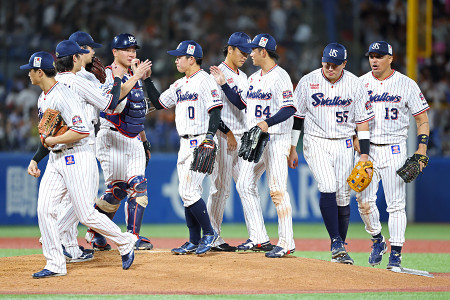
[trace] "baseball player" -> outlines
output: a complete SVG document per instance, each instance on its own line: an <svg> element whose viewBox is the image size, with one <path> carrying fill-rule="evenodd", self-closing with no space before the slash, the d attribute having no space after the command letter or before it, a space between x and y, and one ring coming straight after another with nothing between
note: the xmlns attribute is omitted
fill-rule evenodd
<svg viewBox="0 0 450 300"><path fill-rule="evenodd" d="M336 43L331 43L326 46L323 52L322 67L304 76L299 82L294 93L294 97L298 104L299 110L296 117L304 119L304 134L303 143L305 159L309 166L318 185L320 196L319 204L324 222L331 240L331 247L332 261L340 263L353 264L353 260L347 252L344 245L347 233L350 215L350 188L346 181L354 166L354 153L352 140L356 127L361 141L361 161L368 161L370 142L369 128L368 121L374 118L374 114L367 96L360 80L353 74L344 70L347 60L347 51L343 45ZM294 126L293 137L289 162L290 167L296 167L298 162L296 149L299 133Z"/></svg>
<svg viewBox="0 0 450 300"><path fill-rule="evenodd" d="M226 243L220 235L222 221L227 199L230 194L230 185L232 177L237 182L242 159L237 156L241 138L246 128L245 120L245 112L239 109L225 100L225 95L223 94L222 98L223 106L221 114L221 120L228 126L230 130L224 133L219 130L217 135L218 143L218 150L216 158L216 163L211 176L211 186L207 206L213 228L220 236L212 247L212 251L221 251L234 252L237 248ZM239 69L246 61L251 50L248 45L251 41L250 37L246 34L241 32L235 32L230 36L227 44L224 48L224 53L225 59L218 67L224 74L224 81L219 84L228 82L229 86L234 89L244 98L248 89L247 75Z"/></svg>
<svg viewBox="0 0 450 300"><path fill-rule="evenodd" d="M40 118L48 108L59 110L63 119L69 127L68 131L59 136L43 138L43 142L51 152L48 163L39 188L38 207L38 217L42 240L43 253L47 261L45 269L33 274L33 278L43 278L55 276L62 276L67 273L66 264L61 245L55 210L55 206L61 201L65 194L68 194L76 216L83 224L92 228L108 237L117 244L119 251L122 256L122 269L128 269L134 261L134 248L137 238L128 232L122 233L119 227L113 223L110 219L96 211L91 204L97 193L95 180L95 172L98 172L95 156L85 138L89 136L88 123L77 95L64 85L56 81L53 56L46 52L36 52L30 58L29 63L20 67L22 69L28 69L30 79L33 85L38 85L43 91L38 100L38 109ZM37 177L41 174L34 158L28 166L28 174ZM79 48L67 48L65 54L72 52L74 59L78 53L82 53ZM45 153L42 149L39 153Z"/></svg>
<svg viewBox="0 0 450 300"><path fill-rule="evenodd" d="M153 246L149 239L139 235L143 217L144 211L148 203L147 188L147 179L145 178L146 156L150 156L149 145L146 149L147 140L144 129L144 124L147 107L141 79L145 79L151 65L148 60L141 62L136 57L136 50L140 48L134 36L126 32L115 37L111 46L114 57L114 62L106 68L106 81L103 85L105 91L110 92L114 87L113 69L117 68L126 70L122 80L120 99L124 99L121 103L125 107L119 111L110 109L105 112L100 112L100 129L97 136L97 157L103 170L107 190L96 202L96 209L105 214L112 219L120 205L121 201L128 197L125 204L127 231L137 236L136 250L151 250ZM89 229L85 239L92 245L95 250L109 250L110 246L102 235Z"/></svg>
<svg viewBox="0 0 450 300"><path fill-rule="evenodd" d="M406 183L395 172L404 164L407 157L406 141L411 113L414 117L417 125L418 145L416 153L426 155L429 132L429 126L427 112L429 107L416 82L391 68L391 64L393 60L393 50L391 45L384 41L377 41L370 45L367 55L372 70L360 77L368 93L376 118L369 122L371 141L369 157L373 163L374 169L373 179L370 185L363 191L357 194L358 208L367 232L372 235L372 249L369 259L369 264L373 266L380 264L382 260L382 256L387 250L385 239L381 234L381 226L378 209L376 205L376 195L380 180L382 180L389 217L388 225L390 236L391 251L387 268L400 267L402 246L405 241L405 232L407 220L405 211L406 195ZM423 166L420 161L421 171Z"/></svg>
<svg viewBox="0 0 450 300"><path fill-rule="evenodd" d="M87 140L95 154L95 136L94 125L98 117L95 112L99 110L116 109L119 99L120 92L122 71L117 68L114 69L115 75L115 85L110 94L106 94L95 81L91 81L80 76L76 75L81 69L84 55L89 55L89 50L82 50L76 42L70 40L66 40L59 43L56 48L56 53L57 57L56 64L56 68L59 73L54 77L57 81L65 85L75 92L79 97L82 106L89 121L88 126L90 132ZM59 229L62 234L62 239L66 254L73 258L81 255L77 240L78 230L77 232L78 219L68 219L68 216L75 216L71 211L74 207L64 202L58 208L62 210L58 214L60 217L59 222ZM79 52L74 58L72 54L75 50ZM96 177L95 182L98 182L98 172L95 172Z"/></svg>
<svg viewBox="0 0 450 300"><path fill-rule="evenodd" d="M149 97L155 109L168 109L175 106L175 119L177 131L180 136L180 148L178 155L177 167L179 182L179 192L184 204L186 221L189 232L189 240L180 247L171 250L173 254L182 254L195 253L201 256L210 250L218 235L212 227L205 202L201 197L202 193L202 183L206 174L190 170L194 149L204 141L212 141L219 125L222 102L221 92L213 78L201 68L203 54L201 46L193 40L187 40L180 43L176 50L167 51L169 55L176 56L175 63L179 72L186 75L182 78L176 81L165 91L160 95L150 78L144 81L148 87ZM201 238L201 231L204 232Z"/></svg>
<svg viewBox="0 0 450 300"><path fill-rule="evenodd" d="M296 110L293 100L292 85L289 74L276 63L278 57L275 38L268 34L258 34L248 46L253 49L251 55L254 65L262 68L248 78L248 90L246 96L242 98L226 83L221 86L230 101L239 109L247 108L247 130L256 125L270 134L270 140L265 148L261 159L258 163L243 161L237 184L237 189L242 201L249 237L247 241L237 247L237 250L269 251L264 256L271 258L283 257L295 251L295 245L293 237L292 220L292 211L289 195L287 191L287 177L288 173L287 160L290 148L291 132L293 124L293 116ZM265 170L266 171L271 197L278 214L278 228L279 238L277 246L273 247L270 243L264 223L257 184L257 182ZM212 69L211 72L219 83L224 82L223 73L216 69Z"/></svg>

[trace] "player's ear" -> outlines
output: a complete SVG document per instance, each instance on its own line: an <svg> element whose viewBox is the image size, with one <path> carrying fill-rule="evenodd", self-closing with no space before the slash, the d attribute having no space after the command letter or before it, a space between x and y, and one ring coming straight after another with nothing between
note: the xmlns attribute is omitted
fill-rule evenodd
<svg viewBox="0 0 450 300"><path fill-rule="evenodd" d="M345 61L342 63L343 67L344 68L345 68L347 61Z"/></svg>

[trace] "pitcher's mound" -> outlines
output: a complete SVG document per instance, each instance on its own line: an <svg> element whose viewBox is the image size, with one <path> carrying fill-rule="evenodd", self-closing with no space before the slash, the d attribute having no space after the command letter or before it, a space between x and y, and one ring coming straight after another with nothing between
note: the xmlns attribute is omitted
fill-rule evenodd
<svg viewBox="0 0 450 300"><path fill-rule="evenodd" d="M191 254L177 256L170 253L168 249L156 249L151 251L138 251L133 266L128 270L122 270L120 256L116 250L106 252L96 252L94 260L81 263L67 264L68 275L44 279L32 279L32 273L42 270L46 263L43 255L34 255L0 258L1 267L0 272L0 293L23 294L193 294L259 294L282 293L342 292L397 291L450 291L450 276L438 276L434 278L394 273L387 270L338 264L325 261L290 256L279 259L267 259L263 253L244 252L238 253L225 253L211 252L202 257Z"/></svg>

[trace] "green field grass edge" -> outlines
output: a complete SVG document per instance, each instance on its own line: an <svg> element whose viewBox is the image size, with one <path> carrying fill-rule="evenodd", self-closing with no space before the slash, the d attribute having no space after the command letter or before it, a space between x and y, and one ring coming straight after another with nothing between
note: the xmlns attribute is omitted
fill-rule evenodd
<svg viewBox="0 0 450 300"><path fill-rule="evenodd" d="M158 300L163 299L186 300L196 300L213 299L217 300L224 299L251 299L274 300L280 300L303 299L311 300L320 299L366 299L370 300L377 299L425 299L429 300L438 299L450 299L450 292L414 292L410 293L406 292L380 292L376 293L372 292L368 293L322 293L300 294L279 294L223 295L137 295L63 295L65 294L57 295L0 295L0 299L51 299L49 300L64 299L119 299L124 300L147 299Z"/></svg>
<svg viewBox="0 0 450 300"><path fill-rule="evenodd" d="M429 240L450 240L450 224L444 224L414 223L408 225L406 231L406 239ZM150 237L161 238L184 238L188 237L188 231L185 224L143 224L141 231L141 235ZM294 238L299 239L327 239L328 235L323 224L319 223L298 223L293 225L294 234ZM37 226L0 226L0 237L40 237L39 227ZM240 223L236 224L229 224L227 223L222 225L222 230L221 235L225 238L241 238L246 239L248 235L245 224ZM348 237L358 239L370 238L370 235L365 231L363 223L351 223L349 227ZM278 233L277 224L273 223L267 223L266 227L270 238L278 238ZM86 230L85 226L81 225L78 227L79 233L79 237L84 237ZM389 236L387 224L383 224L382 235ZM118 225L124 230L126 230L125 225Z"/></svg>

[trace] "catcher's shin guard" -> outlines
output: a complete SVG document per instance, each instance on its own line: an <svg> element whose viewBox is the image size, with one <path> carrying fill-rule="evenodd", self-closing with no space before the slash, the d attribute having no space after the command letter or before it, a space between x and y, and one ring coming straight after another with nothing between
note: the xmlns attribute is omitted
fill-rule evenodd
<svg viewBox="0 0 450 300"><path fill-rule="evenodd" d="M146 205L147 205L147 196L142 196L140 197L132 197L127 200L127 212L126 210L127 216L127 231L136 235L139 235L140 230Z"/></svg>

